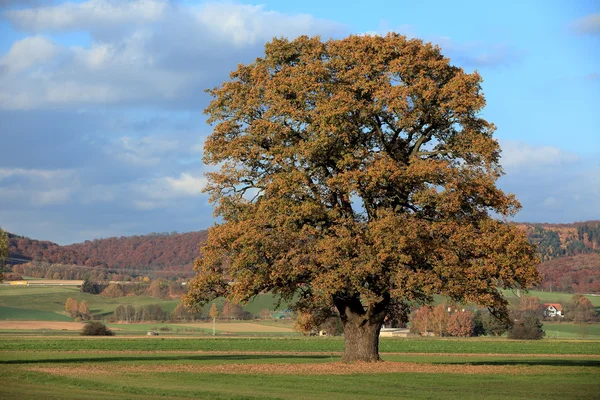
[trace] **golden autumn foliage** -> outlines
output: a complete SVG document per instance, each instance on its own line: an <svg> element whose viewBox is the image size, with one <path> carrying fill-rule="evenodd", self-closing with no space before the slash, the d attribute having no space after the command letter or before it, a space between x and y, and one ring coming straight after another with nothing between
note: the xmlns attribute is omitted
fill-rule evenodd
<svg viewBox="0 0 600 400"><path fill-rule="evenodd" d="M204 304L221 295L231 302L243 302L268 290L288 300L297 299L296 310L314 315L329 316L334 306L343 322L346 350L343 360L378 360L378 333L389 310L404 303L430 302L432 294L443 294L455 301L476 302L506 317L507 305L498 288L528 288L537 281L535 252L520 229L492 216L509 217L520 208L517 201L494 186L501 173L499 144L493 139L494 126L480 117L485 101L480 87L481 77L451 65L436 46L395 34L384 36L357 36L323 42L319 37L300 37L294 40L276 39L266 45L264 57L231 73L230 80L209 91L214 99L206 110L214 131L205 144L204 161L218 169L208 174L207 192L222 223L212 227L195 266L197 273L184 300L189 307Z"/></svg>

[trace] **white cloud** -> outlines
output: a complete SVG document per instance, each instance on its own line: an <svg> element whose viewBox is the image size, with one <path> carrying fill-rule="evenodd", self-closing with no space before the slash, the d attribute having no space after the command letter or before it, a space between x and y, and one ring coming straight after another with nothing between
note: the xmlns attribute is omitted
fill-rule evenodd
<svg viewBox="0 0 600 400"><path fill-rule="evenodd" d="M37 193L32 199L32 204L39 206L62 204L68 202L70 198L72 192L70 188L60 188L56 189L51 189L42 191Z"/></svg>
<svg viewBox="0 0 600 400"><path fill-rule="evenodd" d="M265 5L255 5L228 3L209 3L200 6L196 11L196 19L210 31L238 46L249 45L259 42L268 40L277 35L285 34L293 37L312 32L322 30L324 24L341 27L341 25L317 19L307 14L297 14L291 15L265 10Z"/></svg>
<svg viewBox="0 0 600 400"><path fill-rule="evenodd" d="M12 10L5 12L5 16L22 30L37 32L44 31L69 31L80 30L84 31L98 27L105 29L110 26L155 21L160 18L168 7L169 2L165 0L134 0L130 1L114 0L91 0L81 3L74 3L68 2L52 6Z"/></svg>
<svg viewBox="0 0 600 400"><path fill-rule="evenodd" d="M202 195L202 191L208 181L200 174L196 174L189 172L181 172L178 177L166 176L154 179L144 182L138 182L133 185L135 194L134 199L132 203L135 208L142 210L148 210L171 207L179 201L189 198L197 197Z"/></svg>
<svg viewBox="0 0 600 400"><path fill-rule="evenodd" d="M286 14L269 11L265 7L230 3L209 3L201 5L189 5L163 0L111 1L107 0L91 0L79 3L66 3L50 6L6 11L4 15L16 27L33 34L59 32L84 32L90 35L90 44L83 46L59 47L37 36L27 38L10 53L5 56L16 67L4 68L8 72L0 75L0 108L15 110L77 106L122 104L140 106L196 107L204 90L227 78L227 74L240 62L248 62L261 53L263 44L275 36L295 37L301 34L323 34L326 38L343 30L340 24L306 15ZM30 71L23 66L43 61L47 64L43 71ZM31 59L21 55L34 54L33 45L46 49Z"/></svg>
<svg viewBox="0 0 600 400"><path fill-rule="evenodd" d="M23 177L31 179L46 180L65 178L71 177L75 172L71 170L52 170L36 169L14 168L0 168L0 180L5 179L11 177Z"/></svg>
<svg viewBox="0 0 600 400"><path fill-rule="evenodd" d="M492 68L509 65L519 60L524 56L524 52L517 49L505 43L488 43L481 41L473 41L460 43L448 37L441 37L431 40L440 46L443 54L450 57L453 62L466 66L476 68L488 67Z"/></svg>
<svg viewBox="0 0 600 400"><path fill-rule="evenodd" d="M69 201L72 194L79 185L78 179L74 171L70 170L54 170L11 168L0 168L0 200L3 200L5 207L11 204L17 204L21 205L28 204L37 207L49 205L63 204Z"/></svg>
<svg viewBox="0 0 600 400"><path fill-rule="evenodd" d="M550 166L558 166L572 163L579 160L579 156L575 154L567 152L558 148L549 146L532 146L522 142L505 141L501 142L502 154L501 162L502 166L508 170L513 170L521 168L544 168Z"/></svg>
<svg viewBox="0 0 600 400"><path fill-rule="evenodd" d="M465 42L459 42L446 36L424 38L425 43L429 41L437 45L441 48L443 55L452 59L452 63L466 67L473 68L494 68L509 65L517 61L523 57L525 53L513 47L506 43L489 43L481 40ZM372 36L384 36L391 32L399 33L410 38L423 39L416 34L417 30L415 25L401 25L394 29L383 29L365 32L361 35Z"/></svg>
<svg viewBox="0 0 600 400"><path fill-rule="evenodd" d="M499 181L499 187L509 192L514 193L523 206L517 217L519 221L565 223L570 222L597 219L600 215L600 161L600 155L585 156L571 153L550 147L536 147L517 143L514 147L518 149L509 152L510 162L505 174ZM511 148L503 143L503 149Z"/></svg>
<svg viewBox="0 0 600 400"><path fill-rule="evenodd" d="M163 156L168 153L180 150L180 145L178 140L174 139L167 139L156 136L133 137L125 136L120 138L115 142L106 148L105 152L112 155L121 161L134 166L157 166L161 161Z"/></svg>
<svg viewBox="0 0 600 400"><path fill-rule="evenodd" d="M202 194L202 191L206 185L207 181L205 177L201 176L194 176L188 173L182 173L178 178L168 177L164 179L167 184L173 191L175 193L184 195L195 196Z"/></svg>
<svg viewBox="0 0 600 400"><path fill-rule="evenodd" d="M22 70L51 60L59 53L59 48L47 38L37 35L36 36L28 37L14 42L6 55L0 58L0 65L12 72Z"/></svg>
<svg viewBox="0 0 600 400"><path fill-rule="evenodd" d="M561 205L561 202L557 199L556 198L551 196L552 197L548 197L543 200L542 204L544 207L552 209L557 208Z"/></svg>
<svg viewBox="0 0 600 400"><path fill-rule="evenodd" d="M109 203L114 201L118 199L118 193L119 191L123 192L123 189L118 185L97 184L84 188L78 196L79 200L82 204L87 205L97 203Z"/></svg>
<svg viewBox="0 0 600 400"><path fill-rule="evenodd" d="M581 18L573 22L572 28L576 33L581 34L586 34L595 35L600 34L600 13L594 13Z"/></svg>

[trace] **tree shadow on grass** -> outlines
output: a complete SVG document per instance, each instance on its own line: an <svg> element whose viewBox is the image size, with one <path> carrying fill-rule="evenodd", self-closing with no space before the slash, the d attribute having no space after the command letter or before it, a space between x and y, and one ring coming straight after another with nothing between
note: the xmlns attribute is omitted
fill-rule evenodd
<svg viewBox="0 0 600 400"><path fill-rule="evenodd" d="M0 365L21 364L43 364L47 363L54 364L70 364L93 363L128 362L135 361L203 361L221 361L225 363L239 361L256 362L260 363L266 360L289 360L293 363L301 363L322 360L338 360L340 356L320 355L283 355L253 354L249 355L239 354L229 354L217 355L210 354L206 355L171 355L167 356L155 355L143 357L133 355L129 356L125 355L121 356L99 357L82 357L62 359L56 359L14 360L0 361Z"/></svg>
<svg viewBox="0 0 600 400"><path fill-rule="evenodd" d="M572 359L568 358L560 359L547 359L542 358L534 360L529 359L525 360L512 359L510 360L495 360L458 362L444 363L442 364L463 365L490 366L514 366L518 365L539 366L564 366L579 367L583 366L588 367L600 367L600 359Z"/></svg>

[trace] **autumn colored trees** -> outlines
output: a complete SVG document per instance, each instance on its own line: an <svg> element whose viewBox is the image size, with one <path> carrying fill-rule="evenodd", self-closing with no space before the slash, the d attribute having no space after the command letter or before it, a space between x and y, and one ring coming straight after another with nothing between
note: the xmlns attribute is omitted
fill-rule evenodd
<svg viewBox="0 0 600 400"><path fill-rule="evenodd" d="M115 321L133 323L131 322L154 321L165 321L169 319L169 314L165 311L162 308L159 304L151 304L144 306L140 306L136 307L130 304L128 305L119 305L115 310L112 319Z"/></svg>
<svg viewBox="0 0 600 400"><path fill-rule="evenodd" d="M294 309L326 318L336 309L344 326L345 347L344 360L378 361L379 331L390 309L400 304L429 302L436 292L456 301L476 302L505 317L509 310L498 288L527 288L537 282L535 251L518 228L492 216L509 217L520 208L515 198L496 188L495 182L502 173L499 163L500 148L493 136L494 126L480 117L485 102L477 73L469 74L449 63L438 47L396 34L384 36L357 36L323 42L320 38L303 36L293 40L275 39L265 46L265 55L249 65L240 65L222 85L209 91L214 99L206 110L214 133L205 141L204 162L219 169L208 174L207 192L222 223L212 228L195 267L197 272L186 298L187 306L202 305L222 295L236 304L268 290L288 300L297 299Z"/></svg>
<svg viewBox="0 0 600 400"><path fill-rule="evenodd" d="M9 252L9 248L8 237L6 233L0 227L0 282L2 282L3 278L3 269L5 260L8 258Z"/></svg>
<svg viewBox="0 0 600 400"><path fill-rule="evenodd" d="M193 260L198 252L198 240L203 241L206 237L206 231L177 234L153 234L141 236L102 239L85 242L79 245L61 246L50 242L33 240L7 233L10 253L21 259L34 259L30 262L14 266L9 279L18 279L18 275L54 279L84 279L86 276L96 282L132 279L129 275L150 274L155 278L191 277ZM541 278L536 288L547 291L578 293L600 293L600 221L588 221L568 224L515 224L521 229L525 231L530 242L536 244L538 252L544 261L537 267ZM118 254L119 263L112 262ZM188 260L180 266L182 260ZM169 295L174 296L170 289Z"/></svg>
<svg viewBox="0 0 600 400"><path fill-rule="evenodd" d="M82 300L80 304L73 298L69 297L65 303L65 309L68 314L73 318L78 318L85 321L89 320L91 317L90 309L86 301Z"/></svg>
<svg viewBox="0 0 600 400"><path fill-rule="evenodd" d="M181 234L153 234L140 236L100 239L72 245L63 246L47 241L40 241L14 235L10 235L9 242L9 248L12 253L19 254L19 258L52 264L59 264L71 266L76 265L89 267L81 273L91 272L90 268L104 269L108 268L117 269L130 273L140 272L149 268L171 271L172 275L184 274L186 269L190 270L194 260L198 255L198 244L206 240L206 231L200 231ZM83 279L64 276L60 279Z"/></svg>
<svg viewBox="0 0 600 400"><path fill-rule="evenodd" d="M571 320L577 323L584 323L595 322L599 319L594 306L589 299L584 296L580 295L575 295L570 303L566 305L565 313L569 318Z"/></svg>
<svg viewBox="0 0 600 400"><path fill-rule="evenodd" d="M417 334L425 336L431 335L440 336L451 336L464 337L473 336L474 332L474 313L468 310L458 309L455 307L449 306L445 303L441 303L435 307L426 305L416 310L412 313L411 324L411 332Z"/></svg>

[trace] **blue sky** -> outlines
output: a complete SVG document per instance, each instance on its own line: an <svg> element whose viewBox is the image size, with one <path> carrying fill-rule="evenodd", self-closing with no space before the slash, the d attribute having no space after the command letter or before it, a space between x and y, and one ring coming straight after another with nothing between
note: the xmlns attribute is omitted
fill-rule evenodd
<svg viewBox="0 0 600 400"><path fill-rule="evenodd" d="M213 223L212 210L203 192L205 166L201 162L203 140L210 132L202 112L209 100L203 90L224 81L237 64L249 62L261 54L265 42L276 36L294 37L303 34L339 38L352 34L397 32L436 43L455 65L481 73L487 102L483 116L497 125L506 175L498 183L502 189L516 194L523 206L515 220L535 222L569 222L600 218L600 4L596 1L435 1L413 2L391 1L303 1L219 2L148 0L20 1L0 0L0 226L11 232L64 244L102 237L205 229Z"/></svg>

